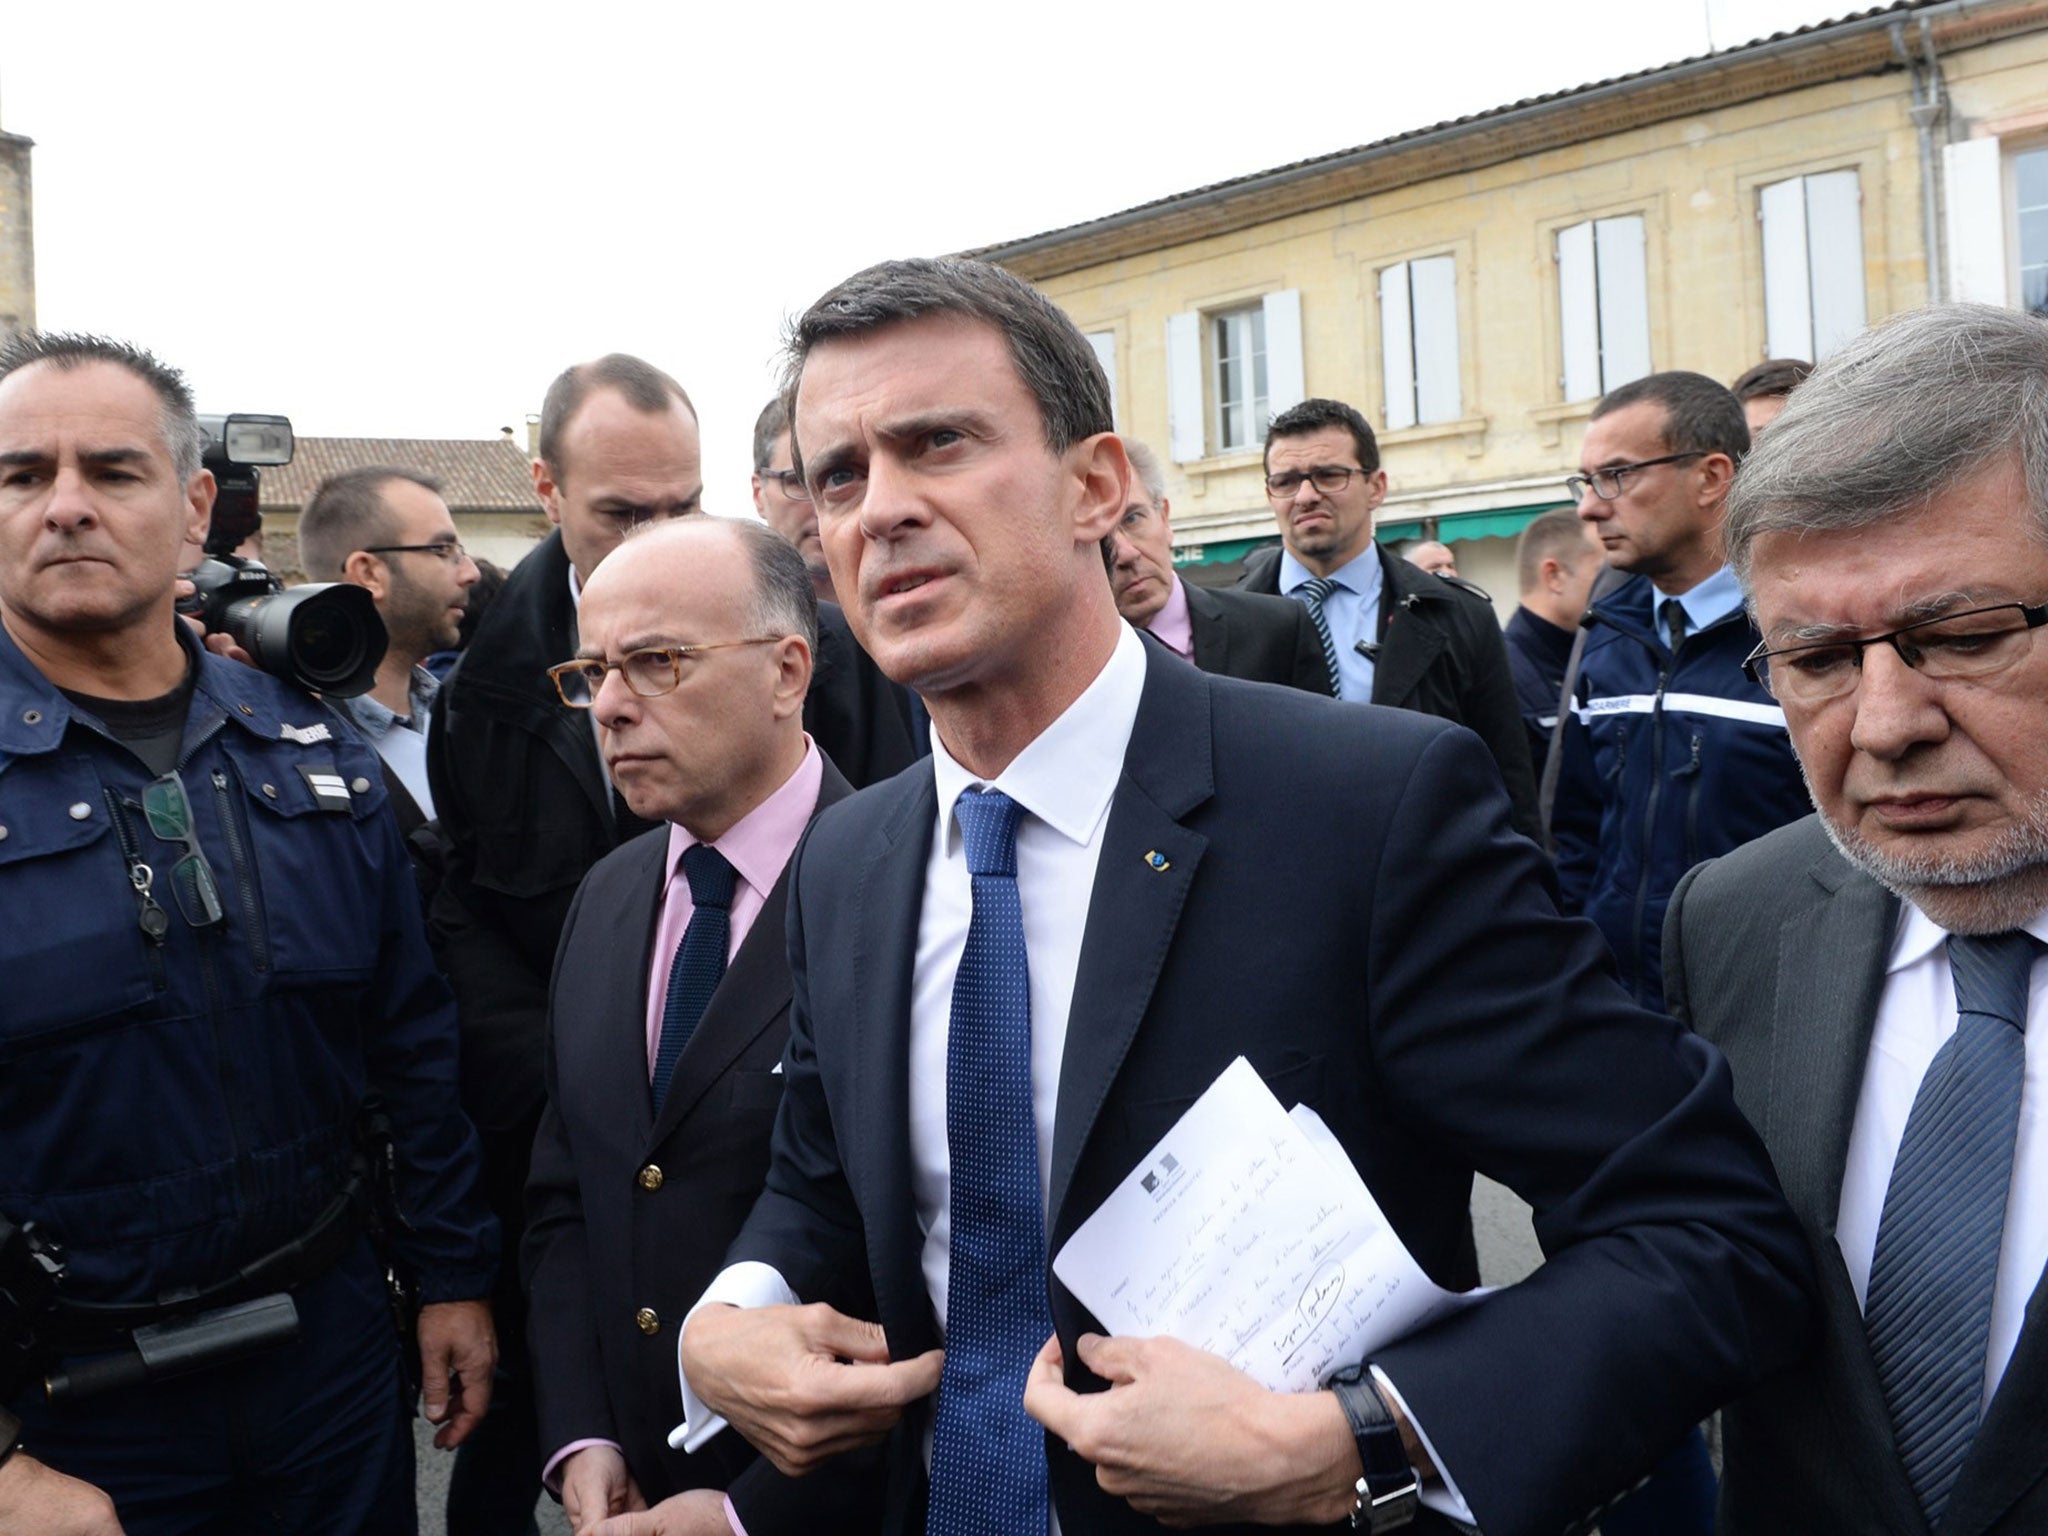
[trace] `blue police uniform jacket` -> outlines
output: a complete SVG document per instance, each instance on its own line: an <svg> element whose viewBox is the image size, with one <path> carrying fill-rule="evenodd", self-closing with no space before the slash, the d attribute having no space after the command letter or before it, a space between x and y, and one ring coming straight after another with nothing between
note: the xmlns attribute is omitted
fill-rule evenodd
<svg viewBox="0 0 2048 1536"><path fill-rule="evenodd" d="M215 1282L306 1231L348 1179L354 1125L368 1094L382 1101L398 1144L399 1244L418 1269L424 1302L487 1296L498 1234L477 1192L478 1142L456 1101L457 1037L452 998L429 958L412 871L389 812L376 755L325 706L255 669L206 654L179 625L180 641L198 666L178 766L198 847L220 887L224 921L195 928L178 899L187 847L154 832L140 807L150 770L39 674L0 630L0 1212L39 1223L66 1246L66 1293L78 1300L140 1302ZM144 880L160 916L145 923Z"/></svg>
<svg viewBox="0 0 2048 1536"><path fill-rule="evenodd" d="M1685 637L1675 654L1658 635L1654 621L1655 588L1638 575L1592 606L1583 622L1588 632L1575 691L1575 719L1567 729L1554 826L1560 887L1566 909L1582 911L1600 926L1617 958L1623 982L1645 1006L1662 1008L1661 933L1669 897L1687 870L1811 812L1780 708L1741 668L1758 635L1741 607ZM1582 813L1568 815L1567 796L1582 801Z"/></svg>

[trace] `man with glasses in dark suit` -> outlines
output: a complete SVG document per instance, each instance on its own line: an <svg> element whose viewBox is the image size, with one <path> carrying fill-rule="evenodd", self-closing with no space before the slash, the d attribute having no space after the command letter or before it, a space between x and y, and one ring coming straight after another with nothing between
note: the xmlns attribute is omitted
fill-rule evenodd
<svg viewBox="0 0 2048 1536"><path fill-rule="evenodd" d="M181 546L203 538L215 495L189 393L178 374L141 350L92 336L22 336L0 353L0 912L0 976L0 1281L18 1300L44 1269L28 1257L29 1233L55 1242L64 1269L51 1303L0 1316L0 1528L28 1530L411 1532L415 1527L412 1437L384 1278L362 1224L370 1190L356 1155L357 1128L373 1099L391 1128L394 1245L418 1275L425 1406L445 1448L465 1440L488 1406L496 1348L488 1305L497 1233L478 1193L478 1141L457 1105L455 1010L428 956L417 895L372 751L324 704L251 667L210 655L172 612ZM50 1472L104 1488L114 1512ZM73 1390L45 1395L41 1377L62 1377ZM41 1352L24 1360L24 1324Z"/></svg>

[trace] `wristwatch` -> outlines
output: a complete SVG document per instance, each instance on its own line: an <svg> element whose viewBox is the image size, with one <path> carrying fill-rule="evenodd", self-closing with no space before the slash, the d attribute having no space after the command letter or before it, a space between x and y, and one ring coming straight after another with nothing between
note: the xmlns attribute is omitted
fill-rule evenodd
<svg viewBox="0 0 2048 1536"><path fill-rule="evenodd" d="M0 1407L0 1467L4 1467L7 1462L20 1447L22 1426L22 1421L3 1407Z"/></svg>
<svg viewBox="0 0 2048 1536"><path fill-rule="evenodd" d="M1398 1428L1366 1365L1362 1365L1334 1376L1330 1383L1355 1439L1364 1475L1357 1480L1350 1524L1353 1530L1377 1533L1395 1530L1413 1522L1419 1508L1419 1479L1409 1463Z"/></svg>

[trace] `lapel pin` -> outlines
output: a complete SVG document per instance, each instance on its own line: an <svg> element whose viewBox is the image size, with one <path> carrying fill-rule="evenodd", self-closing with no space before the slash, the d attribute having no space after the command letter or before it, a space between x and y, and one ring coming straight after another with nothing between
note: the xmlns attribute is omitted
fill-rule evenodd
<svg viewBox="0 0 2048 1536"><path fill-rule="evenodd" d="M1163 854L1156 850L1150 850L1144 857L1146 864L1155 872L1165 872L1171 868L1170 862Z"/></svg>

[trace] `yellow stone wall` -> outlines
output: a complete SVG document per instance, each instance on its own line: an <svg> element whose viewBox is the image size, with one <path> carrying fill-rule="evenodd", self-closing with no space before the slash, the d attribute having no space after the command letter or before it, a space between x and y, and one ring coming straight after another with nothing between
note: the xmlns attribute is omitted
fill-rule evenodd
<svg viewBox="0 0 2048 1536"><path fill-rule="evenodd" d="M1383 420L1376 272L1398 259L1456 254L1464 420L1381 434L1390 490L1382 525L1436 515L1444 538L1457 539L1457 514L1560 502L1592 402L1563 402L1554 232L1590 217L1644 215L1652 367L1693 369L1727 381L1766 356L1758 188L1803 173L1854 167L1859 171L1867 306L1871 320L1926 301L1928 289L1918 134L1908 114L1910 80L1903 70L1824 83L1575 142L1465 174L1439 176L1355 200L1036 279L1086 331L1116 332L1119 424L1168 455L1166 331L1169 315L1255 301L1270 290L1300 290L1306 392L1348 400L1377 425ZM1952 115L1936 137L1967 137L1974 123L2025 121L2031 111L2048 137L2048 32L2036 31L1945 56ZM1167 466L1176 534L1183 550L1273 534L1256 451ZM1512 539L1488 538L1462 550L1462 572L1490 588L1505 612L1513 608Z"/></svg>
<svg viewBox="0 0 2048 1536"><path fill-rule="evenodd" d="M31 141L12 134L0 133L0 340L18 330L32 329L36 322L33 246L32 189L30 170Z"/></svg>

